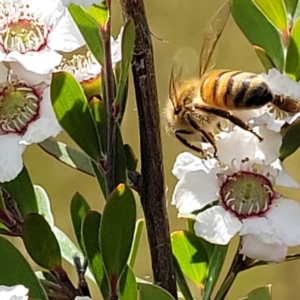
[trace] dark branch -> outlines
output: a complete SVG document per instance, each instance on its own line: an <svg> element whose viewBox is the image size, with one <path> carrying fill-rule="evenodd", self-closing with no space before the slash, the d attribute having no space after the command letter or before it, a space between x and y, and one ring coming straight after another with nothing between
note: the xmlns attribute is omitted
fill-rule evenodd
<svg viewBox="0 0 300 300"><path fill-rule="evenodd" d="M138 113L139 117L141 158L141 172L143 180L141 182L140 195L145 217L152 261L152 267L155 283L167 290L177 299L176 285L170 239L170 235L166 207L165 187L163 169L162 146L161 142L158 101L153 58L153 53L151 37L146 18L143 1L141 0L120 0L122 7L124 19L133 18L136 28L136 38L132 66Z"/></svg>

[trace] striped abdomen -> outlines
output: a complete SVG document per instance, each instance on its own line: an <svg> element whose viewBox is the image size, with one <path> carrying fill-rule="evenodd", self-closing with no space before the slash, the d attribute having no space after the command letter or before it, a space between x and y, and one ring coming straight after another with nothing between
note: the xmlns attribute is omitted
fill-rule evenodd
<svg viewBox="0 0 300 300"><path fill-rule="evenodd" d="M250 109L259 108L273 100L273 95L268 86L257 74L239 71L223 70L213 70L203 75L200 80L200 94L204 102L210 106L221 108L227 108L231 110L244 109Z"/></svg>

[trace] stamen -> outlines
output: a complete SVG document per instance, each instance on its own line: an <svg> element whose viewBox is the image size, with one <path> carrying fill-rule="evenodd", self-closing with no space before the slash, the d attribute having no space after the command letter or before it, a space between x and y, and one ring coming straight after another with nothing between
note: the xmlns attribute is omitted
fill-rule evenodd
<svg viewBox="0 0 300 300"><path fill-rule="evenodd" d="M11 133L17 133L22 134L26 129L28 125L31 121L36 119L39 111L39 103L41 99L38 95L33 87L29 86L23 81L18 81L15 76L10 76L13 80L0 84L0 134Z"/></svg>
<svg viewBox="0 0 300 300"><path fill-rule="evenodd" d="M220 197L225 206L240 217L244 217L249 216L254 214L256 215L265 212L270 204L274 197L274 192L272 188L272 185L268 178L258 173L251 172L245 171L239 171L231 175L227 175L227 179L223 183L219 191Z"/></svg>

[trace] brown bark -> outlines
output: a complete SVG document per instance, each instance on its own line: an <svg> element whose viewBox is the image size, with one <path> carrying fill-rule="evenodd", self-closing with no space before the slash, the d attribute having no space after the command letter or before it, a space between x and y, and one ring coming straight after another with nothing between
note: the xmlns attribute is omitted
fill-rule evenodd
<svg viewBox="0 0 300 300"><path fill-rule="evenodd" d="M167 290L177 299L177 294L171 246L168 220L166 208L165 184L164 179L161 136L160 131L159 110L153 58L153 51L151 38L144 8L144 4L142 0L120 0L122 7L124 19L133 18L136 30L136 37L132 65L137 106L139 118L141 161L141 171L142 177L140 195L146 221L147 231L151 254L154 282Z"/></svg>

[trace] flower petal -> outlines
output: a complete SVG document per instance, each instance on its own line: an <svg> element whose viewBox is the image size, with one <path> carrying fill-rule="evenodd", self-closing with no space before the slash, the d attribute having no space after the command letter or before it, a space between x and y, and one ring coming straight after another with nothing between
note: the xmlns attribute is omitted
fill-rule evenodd
<svg viewBox="0 0 300 300"><path fill-rule="evenodd" d="M39 74L46 74L50 73L52 69L60 63L62 59L62 55L52 50L48 49L46 49L36 52L31 51L24 54L17 51L12 51L6 56L5 61L12 62L16 62L20 63L23 67L29 71Z"/></svg>
<svg viewBox="0 0 300 300"><path fill-rule="evenodd" d="M266 165L271 163L278 158L279 151L282 143L282 137L280 133L269 129L265 126L263 125L258 127L258 134L263 137L263 141L261 142L256 141L256 145L255 158L263 161Z"/></svg>
<svg viewBox="0 0 300 300"><path fill-rule="evenodd" d="M284 168L282 164L278 158L276 161L275 161L271 164L272 168L279 171L276 177L276 185L281 185L279 186L287 187L295 189L299 189L300 188L300 184L292 178Z"/></svg>
<svg viewBox="0 0 300 300"><path fill-rule="evenodd" d="M277 69L273 68L268 71L268 74L261 74L260 76L266 81L272 92L276 95L280 95L291 98L291 99L300 100L300 85L295 81L285 75L280 73Z"/></svg>
<svg viewBox="0 0 300 300"><path fill-rule="evenodd" d="M55 26L49 35L48 42L48 47L53 50L56 50L66 52L71 52L86 44L80 32L72 18L68 10L69 9L65 9L63 15L55 25Z"/></svg>
<svg viewBox="0 0 300 300"><path fill-rule="evenodd" d="M215 159L207 160L208 161L203 160L196 156L188 152L183 152L178 155L175 162L173 167L172 172L178 179L182 178L187 172L194 171L202 170L206 172L207 173L216 166L217 162Z"/></svg>
<svg viewBox="0 0 300 300"><path fill-rule="evenodd" d="M284 244L288 246L295 246L300 244L300 205L296 201L282 198L274 200L269 209L265 215L271 225L274 229L277 235Z"/></svg>
<svg viewBox="0 0 300 300"><path fill-rule="evenodd" d="M181 214L191 213L202 208L217 199L218 183L215 178L216 176L215 172L211 172L210 174L207 174L203 171L193 171L187 173L180 179L176 185L173 193L172 200L171 204L176 205L176 207Z"/></svg>
<svg viewBox="0 0 300 300"><path fill-rule="evenodd" d="M283 120L276 119L274 114L273 114L269 112L265 112L264 114L255 118L251 121L252 126L257 126L266 125L268 129L276 132L280 132L281 128L285 123L285 121Z"/></svg>
<svg viewBox="0 0 300 300"><path fill-rule="evenodd" d="M1 285L0 288L0 299L3 300L26 300L28 299L27 292L28 294L28 289L22 285L11 286L7 286Z"/></svg>
<svg viewBox="0 0 300 300"><path fill-rule="evenodd" d="M242 237L241 241L242 249L241 247L240 253L250 258L257 259L270 262L280 262L284 261L287 254L287 246L283 245L279 245L267 244L260 240L259 238L249 234Z"/></svg>
<svg viewBox="0 0 300 300"><path fill-rule="evenodd" d="M226 245L224 244L228 244L231 239L241 228L242 224L235 215L230 212L225 210L222 206L214 206L198 214L194 226L195 234L199 237L201 237L212 243Z"/></svg>
<svg viewBox="0 0 300 300"><path fill-rule="evenodd" d="M44 91L43 98L40 104L40 117L33 122L29 123L27 130L20 140L20 144L28 145L33 143L37 143L42 141L50 137L50 136L55 137L59 134L62 129L61 128L57 120L52 107L50 99L50 89L48 86Z"/></svg>
<svg viewBox="0 0 300 300"><path fill-rule="evenodd" d="M19 134L7 134L5 135L0 135L0 182L6 182L11 180L15 178L21 171L23 167L22 154L27 146L19 144L20 138Z"/></svg>
<svg viewBox="0 0 300 300"><path fill-rule="evenodd" d="M51 73L43 74L38 74L34 72L29 71L23 67L23 66L18 63L14 62L10 62L10 66L13 72L13 74L17 75L18 79L21 80L25 80L27 85L35 86L36 85L44 83L50 85L51 81Z"/></svg>
<svg viewBox="0 0 300 300"><path fill-rule="evenodd" d="M239 163L247 157L251 159L253 158L255 153L256 147L256 141L257 137L252 134L241 129L242 128L235 127L233 131L229 132L227 136L223 139L217 140L216 144L219 151L218 154L221 162L227 165L231 165L233 160Z"/></svg>
<svg viewBox="0 0 300 300"><path fill-rule="evenodd" d="M267 244L274 244L281 245L282 241L278 238L274 229L268 221L267 217L254 216L253 217L249 217L242 220L242 224L243 224L242 228L239 233L241 236L246 235L251 235L255 236L263 242Z"/></svg>

